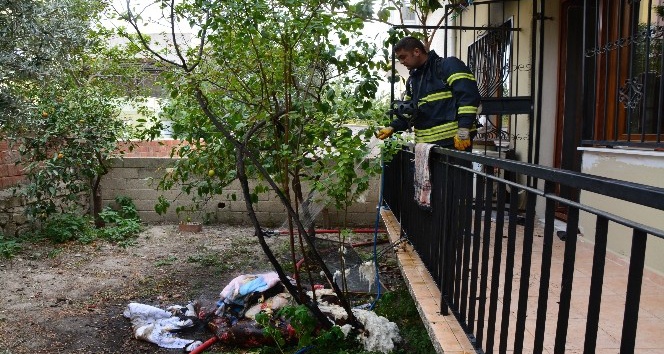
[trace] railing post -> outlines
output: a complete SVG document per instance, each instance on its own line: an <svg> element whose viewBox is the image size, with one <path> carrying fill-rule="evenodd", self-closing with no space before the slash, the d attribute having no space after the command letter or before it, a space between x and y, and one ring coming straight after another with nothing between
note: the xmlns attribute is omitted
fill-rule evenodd
<svg viewBox="0 0 664 354"><path fill-rule="evenodd" d="M558 316L555 340L554 353L561 354L565 352L566 339L568 327L572 288L574 273L575 257L578 233L578 224L579 212L578 208L572 207L568 209L568 219L566 233L565 247L561 288Z"/></svg>
<svg viewBox="0 0 664 354"><path fill-rule="evenodd" d="M525 329L526 314L528 302L528 295L530 276L533 237L534 229L536 195L528 191L526 199L526 216L523 239L522 261L519 288L519 293L514 349L514 353L521 353L523 349L523 345Z"/></svg>
<svg viewBox="0 0 664 354"><path fill-rule="evenodd" d="M554 227L556 202L552 199L548 198L546 202L542 255L541 272L538 303L536 324L534 344L534 352L543 352L544 337L546 324L546 315L548 300L548 295L551 272ZM545 195L555 194L555 183L546 180L544 190Z"/></svg>
<svg viewBox="0 0 664 354"><path fill-rule="evenodd" d="M441 308L440 310L443 315L449 315L449 307L451 304L448 291L450 287L449 284L452 280L449 274L449 242L448 244L449 232L448 234L450 220L449 216L448 199L451 198L450 193L449 181L446 180L445 186L443 188L443 198L442 202L443 210L443 223L440 246L441 247L442 267L440 276L441 282ZM449 155L444 155L444 167L443 167L445 179L449 176Z"/></svg>
<svg viewBox="0 0 664 354"><path fill-rule="evenodd" d="M502 260L502 252L503 232L505 213L506 186L503 182L498 185L497 196L496 218L495 227L495 233L493 238L494 242L491 289L490 294L489 310L486 345L486 352L492 354L495 340L496 315L498 303L498 293L500 282L500 271Z"/></svg>
<svg viewBox="0 0 664 354"><path fill-rule="evenodd" d="M493 191L494 181L488 181L485 186L486 203L483 217L484 223L482 242L481 269L480 274L480 283L478 291L478 296L479 302L477 316L477 325L476 336L478 345L482 345L483 337L486 299L488 278L488 268L491 232L491 217L493 206ZM494 166L485 166L485 173L492 176L494 173ZM479 248L479 244L473 246Z"/></svg>
<svg viewBox="0 0 664 354"><path fill-rule="evenodd" d="M597 336L603 283L605 262L607 241L608 223L608 219L602 217L598 217L596 223L595 241L592 272L590 293L589 297L588 312L586 327L584 349L584 353L591 353L595 352Z"/></svg>
<svg viewBox="0 0 664 354"><path fill-rule="evenodd" d="M632 238L632 244L628 278L625 308L621 340L621 346L620 353L633 353L635 345L636 333L638 323L639 307L643 274L644 269L647 235L644 231L635 229Z"/></svg>

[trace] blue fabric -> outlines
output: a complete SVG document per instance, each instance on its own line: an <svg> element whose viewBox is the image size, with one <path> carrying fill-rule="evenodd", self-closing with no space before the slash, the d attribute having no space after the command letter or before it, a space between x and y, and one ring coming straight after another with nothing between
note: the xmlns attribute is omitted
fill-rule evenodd
<svg viewBox="0 0 664 354"><path fill-rule="evenodd" d="M262 276L257 278L242 285L239 289L239 296L244 296L257 291L260 292L267 290L267 284Z"/></svg>

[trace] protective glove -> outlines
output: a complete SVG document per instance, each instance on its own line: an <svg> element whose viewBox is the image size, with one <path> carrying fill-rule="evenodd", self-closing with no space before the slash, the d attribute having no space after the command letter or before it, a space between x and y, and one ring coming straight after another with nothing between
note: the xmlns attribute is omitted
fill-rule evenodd
<svg viewBox="0 0 664 354"><path fill-rule="evenodd" d="M388 126L381 129L375 134L377 138L383 140L390 137L393 133L394 132L394 128L390 126Z"/></svg>
<svg viewBox="0 0 664 354"><path fill-rule="evenodd" d="M459 128L456 135L454 137L454 145L457 150L465 151L471 144L469 128Z"/></svg>

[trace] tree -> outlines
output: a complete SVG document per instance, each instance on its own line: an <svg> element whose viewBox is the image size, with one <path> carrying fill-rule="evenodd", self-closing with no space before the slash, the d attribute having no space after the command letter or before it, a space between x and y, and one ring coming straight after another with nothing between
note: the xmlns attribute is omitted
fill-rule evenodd
<svg viewBox="0 0 664 354"><path fill-rule="evenodd" d="M9 24L7 35L1 39L2 78L0 85L2 100L2 133L19 152L19 164L24 167L28 182L19 189L19 194L26 197L28 214L36 218L48 218L52 213L78 211L90 200L98 227L104 225L99 216L102 208L100 186L101 179L109 170L110 161L121 154L116 143L130 138L128 128L119 117L121 105L127 104L126 80L141 75L141 67L133 64L136 47L116 48L107 46L112 32L96 25L105 7L102 2L85 0L67 0L51 2L4 2L0 17Z"/></svg>
<svg viewBox="0 0 664 354"><path fill-rule="evenodd" d="M390 30L390 36L386 43L386 47L389 43L393 43L400 38L403 34L417 37L421 39L426 48L430 48L439 27L447 20L456 16L472 5L473 0L387 0L382 2L380 8L377 12L375 17L372 15L365 17L369 20L387 24L393 26L403 26L405 22L403 14L407 11L413 12L417 18L417 25L430 25L435 28L414 32L408 28L394 29ZM430 23L430 19L434 12L443 9L443 14L434 23ZM397 23L390 21L390 16L395 10L399 14Z"/></svg>
<svg viewBox="0 0 664 354"><path fill-rule="evenodd" d="M32 81L60 75L68 63L69 52L75 52L85 44L88 27L89 14L96 12L94 3L87 0L25 1L0 0L0 122L4 126L11 125L15 120L24 118L30 108L23 98L16 92L17 88Z"/></svg>
<svg viewBox="0 0 664 354"><path fill-rule="evenodd" d="M306 305L317 317L322 325L329 326L329 322L316 306L316 299L306 299L301 283L292 286L282 267L265 242L263 229L253 208L258 194L269 189L277 195L288 212L291 235L291 255L295 264L297 248L308 263L320 266L327 280L340 297L351 321L355 322L350 306L314 246L311 226L302 222L298 210L312 202L313 188L334 193L326 193L342 205L367 188L366 178L355 170L355 163L369 167L358 155L350 155L350 150L366 152L366 140L372 135L372 128L357 135L341 124L350 120L376 120L376 112L373 103L378 81L378 64L371 61L376 49L365 41L355 40L361 32L364 20L346 15L365 5L309 0L261 1L249 3L242 1L215 2L200 0L160 2L161 18L166 19L170 31L159 38L170 38L169 46L155 44L140 29L144 19L129 3L125 17L138 34L138 39L152 57L173 67L167 79L171 100L165 112L173 124L174 134L189 142L176 153L183 157L163 183L166 188L182 182L184 190L200 196L223 193L223 187L235 179L239 180L248 212L261 246L284 284L298 302ZM178 23L187 23L198 31L192 46L182 41ZM341 192L325 182L329 177L334 179ZM263 182L251 188L249 181L255 178Z"/></svg>

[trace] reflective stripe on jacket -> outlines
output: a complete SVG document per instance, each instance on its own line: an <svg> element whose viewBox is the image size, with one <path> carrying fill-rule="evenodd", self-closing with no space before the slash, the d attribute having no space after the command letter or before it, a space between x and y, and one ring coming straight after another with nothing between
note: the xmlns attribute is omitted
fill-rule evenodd
<svg viewBox="0 0 664 354"><path fill-rule="evenodd" d="M452 138L455 136L458 129L458 122L454 121L455 122L450 122L427 129L414 129L416 143L430 143L448 140L449 143L453 143ZM474 123L469 130L472 133L477 131L476 125Z"/></svg>

